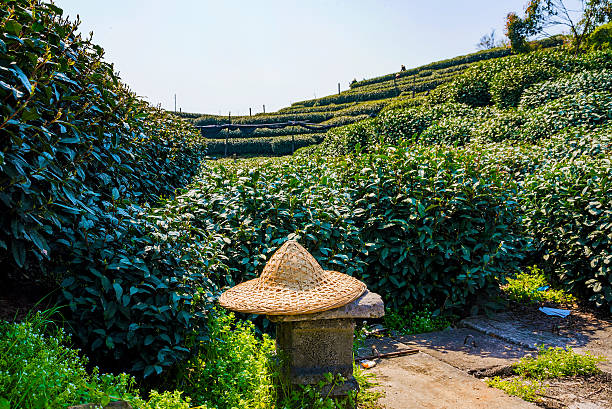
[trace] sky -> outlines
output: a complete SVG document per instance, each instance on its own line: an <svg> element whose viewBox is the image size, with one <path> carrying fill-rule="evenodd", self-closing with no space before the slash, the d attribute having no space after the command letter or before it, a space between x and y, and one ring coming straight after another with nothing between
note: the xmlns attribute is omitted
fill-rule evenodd
<svg viewBox="0 0 612 409"><path fill-rule="evenodd" d="M178 108L185 112L240 115L261 112L264 104L268 113L295 102L336 93L339 82L342 90L348 89L349 82L399 71L402 63L408 68L473 52L481 36L494 30L499 40L503 37L505 17L509 11L522 12L527 0L431 0L427 1L375 0L228 0L224 1L194 0L54 0L72 18L80 16L82 33L94 32L93 41L105 49L107 61L112 62L124 82L139 95L154 105L173 110L175 93Z"/></svg>

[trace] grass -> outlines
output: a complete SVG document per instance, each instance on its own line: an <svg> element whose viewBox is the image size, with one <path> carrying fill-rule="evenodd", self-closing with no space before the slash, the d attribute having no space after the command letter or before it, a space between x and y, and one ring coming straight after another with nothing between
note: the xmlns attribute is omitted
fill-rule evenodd
<svg viewBox="0 0 612 409"><path fill-rule="evenodd" d="M485 380L488 385L502 390L511 395L519 397L527 401L536 402L546 389L545 380L575 376L590 376L601 372L597 365L604 358L595 356L589 352L582 354L577 353L570 348L548 347L540 346L537 357L526 356L513 366L513 371L518 376L507 379L503 379L498 376Z"/></svg>
<svg viewBox="0 0 612 409"><path fill-rule="evenodd" d="M509 299L518 303L527 303L534 304L544 302L550 302L558 304L572 304L576 302L576 298L562 289L558 289L552 288L542 270L535 266L531 266L524 272L517 273L515 277L507 279L508 283L501 288Z"/></svg>

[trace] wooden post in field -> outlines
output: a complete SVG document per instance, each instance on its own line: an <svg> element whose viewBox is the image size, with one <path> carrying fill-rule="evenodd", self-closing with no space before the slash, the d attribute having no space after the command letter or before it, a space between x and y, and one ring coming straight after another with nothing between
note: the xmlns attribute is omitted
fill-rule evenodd
<svg viewBox="0 0 612 409"><path fill-rule="evenodd" d="M266 110L265 112L265 103L263 106L263 112L265 115Z"/></svg>
<svg viewBox="0 0 612 409"><path fill-rule="evenodd" d="M339 82L338 84L338 94L340 94L341 93L340 84Z"/></svg>
<svg viewBox="0 0 612 409"><path fill-rule="evenodd" d="M252 111L250 107L249 108L249 116L252 116Z"/></svg>

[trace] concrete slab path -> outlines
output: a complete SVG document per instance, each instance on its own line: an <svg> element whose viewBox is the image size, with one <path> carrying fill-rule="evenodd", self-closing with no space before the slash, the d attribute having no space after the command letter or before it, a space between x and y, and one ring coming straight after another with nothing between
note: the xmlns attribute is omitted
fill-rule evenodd
<svg viewBox="0 0 612 409"><path fill-rule="evenodd" d="M537 345L565 347L570 346L577 352L583 353L588 351L596 355L603 356L607 361L600 364L600 369L612 374L612 322L596 317L589 313L579 312L573 312L568 318L550 317L540 312L528 315L509 312L503 312L489 317L479 316L466 318L460 322L469 328L524 348L533 350L537 349Z"/></svg>
<svg viewBox="0 0 612 409"><path fill-rule="evenodd" d="M378 365L369 371L376 374L379 385L386 395L378 401L388 409L443 409L447 408L452 409L534 409L538 407L519 398L509 396L500 390L488 387L483 381L473 377L462 371L425 353L420 352L416 354L380 360Z"/></svg>

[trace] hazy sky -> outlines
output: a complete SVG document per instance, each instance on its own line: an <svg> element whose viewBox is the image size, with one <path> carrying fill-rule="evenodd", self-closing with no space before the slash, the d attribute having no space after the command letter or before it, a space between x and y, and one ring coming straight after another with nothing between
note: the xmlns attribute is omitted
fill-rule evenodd
<svg viewBox="0 0 612 409"><path fill-rule="evenodd" d="M55 0L71 18L80 15L82 32L94 31L94 42L105 48L107 61L113 62L124 82L150 102L174 109L174 94L177 93L177 106L188 112L247 114L250 106L259 113L264 103L268 113L297 101L336 93L338 81L345 90L353 78L362 79L398 71L402 64L410 67L473 52L480 37L494 28L501 39L505 17L509 11L522 12L526 0L431 0L427 1L305 0L216 1L200 0Z"/></svg>

